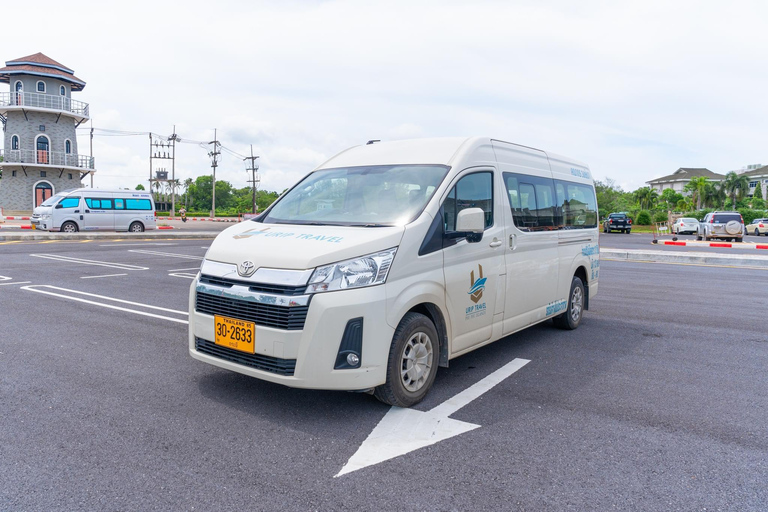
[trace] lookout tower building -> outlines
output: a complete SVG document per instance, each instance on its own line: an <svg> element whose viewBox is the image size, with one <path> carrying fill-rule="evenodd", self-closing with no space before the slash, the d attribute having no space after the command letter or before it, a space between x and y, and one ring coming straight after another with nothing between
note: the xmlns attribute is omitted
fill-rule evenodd
<svg viewBox="0 0 768 512"><path fill-rule="evenodd" d="M0 92L0 119L3 125L4 149L0 151L0 205L7 210L31 210L59 191L81 187L81 180L95 170L93 157L79 154L76 133L77 126L90 119L88 104L72 99L72 93L80 91L87 85L74 75L74 71L41 53L5 62L7 67L0 68L0 82L9 84L10 92Z"/></svg>

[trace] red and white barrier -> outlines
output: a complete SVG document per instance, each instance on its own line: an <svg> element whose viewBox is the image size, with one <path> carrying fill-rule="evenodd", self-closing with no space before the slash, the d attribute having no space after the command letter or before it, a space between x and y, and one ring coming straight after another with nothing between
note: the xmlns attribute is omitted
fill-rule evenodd
<svg viewBox="0 0 768 512"><path fill-rule="evenodd" d="M679 246L700 247L731 248L739 248L748 249L752 248L757 249L768 249L768 244L746 243L740 243L734 244L730 242L709 242L660 240L658 242L663 245Z"/></svg>

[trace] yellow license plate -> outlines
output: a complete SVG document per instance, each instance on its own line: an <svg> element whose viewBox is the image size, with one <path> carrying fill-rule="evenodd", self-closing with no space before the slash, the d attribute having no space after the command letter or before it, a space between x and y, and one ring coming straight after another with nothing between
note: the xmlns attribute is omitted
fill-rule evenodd
<svg viewBox="0 0 768 512"><path fill-rule="evenodd" d="M253 354L255 351L255 323L216 315L214 316L215 340L215 344L236 350Z"/></svg>

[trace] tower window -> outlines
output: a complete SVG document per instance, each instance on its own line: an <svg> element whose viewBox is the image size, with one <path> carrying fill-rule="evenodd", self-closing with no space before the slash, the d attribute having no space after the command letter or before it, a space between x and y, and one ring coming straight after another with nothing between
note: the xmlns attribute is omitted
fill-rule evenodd
<svg viewBox="0 0 768 512"><path fill-rule="evenodd" d="M21 92L23 89L23 84L21 81L17 81L15 84L15 89L17 92Z"/></svg>
<svg viewBox="0 0 768 512"><path fill-rule="evenodd" d="M19 138L17 135L13 135L11 141L11 149L14 150L18 150L19 148Z"/></svg>
<svg viewBox="0 0 768 512"><path fill-rule="evenodd" d="M47 92L46 91L46 85L44 81L38 81L37 84L37 91L43 93Z"/></svg>
<svg viewBox="0 0 768 512"><path fill-rule="evenodd" d="M62 96L66 96L66 89L64 85L60 86L60 95Z"/></svg>
<svg viewBox="0 0 768 512"><path fill-rule="evenodd" d="M40 177L46 177L47 173L46 171L40 171Z"/></svg>
<svg viewBox="0 0 768 512"><path fill-rule="evenodd" d="M12 177L16 177L17 173L16 169L15 171L14 169L12 172Z"/></svg>
<svg viewBox="0 0 768 512"><path fill-rule="evenodd" d="M70 180L74 178L73 177L72 173L68 173L68 177Z"/></svg>
<svg viewBox="0 0 768 512"><path fill-rule="evenodd" d="M65 143L65 153L67 154L71 154L71 142L70 140L66 140Z"/></svg>

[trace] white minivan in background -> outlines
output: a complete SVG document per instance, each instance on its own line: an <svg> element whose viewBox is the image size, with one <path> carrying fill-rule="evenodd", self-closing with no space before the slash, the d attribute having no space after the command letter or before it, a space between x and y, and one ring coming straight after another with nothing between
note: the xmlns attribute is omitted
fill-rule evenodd
<svg viewBox="0 0 768 512"><path fill-rule="evenodd" d="M156 215L154 202L150 192L119 190L114 191L86 188L80 188L59 193L49 198L34 210L30 223L37 229L52 231L70 232L100 230L139 232L156 229Z"/></svg>
<svg viewBox="0 0 768 512"><path fill-rule="evenodd" d="M592 175L585 164L536 149L487 138L445 138L368 144L343 151L315 169L273 203L260 217L225 229L211 244L189 294L189 350L192 357L207 363L276 383L299 388L369 391L387 404L407 407L421 401L433 383L438 366L448 367L449 360L549 318L560 328L576 329L598 288L599 260L597 207Z"/></svg>

